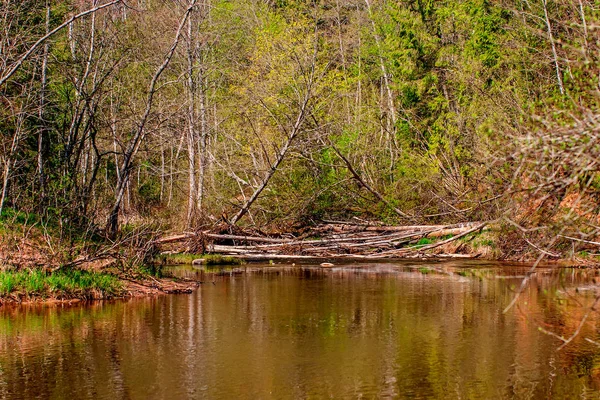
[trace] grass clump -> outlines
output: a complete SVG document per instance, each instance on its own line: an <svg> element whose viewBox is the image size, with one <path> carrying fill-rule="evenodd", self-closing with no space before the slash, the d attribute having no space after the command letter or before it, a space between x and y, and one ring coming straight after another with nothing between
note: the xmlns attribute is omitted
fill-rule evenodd
<svg viewBox="0 0 600 400"><path fill-rule="evenodd" d="M0 296L27 297L38 296L43 298L47 297L97 299L114 297L120 295L122 290L122 283L114 276L104 273L75 270L58 271L48 274L40 269L14 271L8 270L0 272Z"/></svg>
<svg viewBox="0 0 600 400"><path fill-rule="evenodd" d="M39 220L37 216L33 214L27 213L13 209L14 208L4 207L0 216L0 221L4 223L10 223L19 225L23 225L30 224Z"/></svg>
<svg viewBox="0 0 600 400"><path fill-rule="evenodd" d="M18 277L11 274L8 274L4 272L0 272L0 295L6 295L13 291L16 286L18 285L17 281Z"/></svg>
<svg viewBox="0 0 600 400"><path fill-rule="evenodd" d="M433 243L435 242L431 239L427 238L421 238L416 244L417 246L421 246L428 245Z"/></svg>
<svg viewBox="0 0 600 400"><path fill-rule="evenodd" d="M185 265L192 264L193 260L203 258L203 254L181 253L176 254L162 254L157 257L158 261L163 264L168 265Z"/></svg>
<svg viewBox="0 0 600 400"><path fill-rule="evenodd" d="M467 247L467 251L471 253L476 253L480 254L484 258L490 258L494 259L500 257L502 252L498 245L497 246L498 239L495 233L491 231L484 231L484 232L476 234L469 238L469 237L462 238L463 243L466 243Z"/></svg>
<svg viewBox="0 0 600 400"><path fill-rule="evenodd" d="M245 264L245 260L234 256L226 256L213 254L211 255L204 255L203 257L206 261L206 265L241 265Z"/></svg>
<svg viewBox="0 0 600 400"><path fill-rule="evenodd" d="M203 265L241 265L245 263L243 259L233 256L227 256L215 254L202 254L182 253L177 254L163 254L158 257L159 262L165 265L191 265L195 259L204 259Z"/></svg>

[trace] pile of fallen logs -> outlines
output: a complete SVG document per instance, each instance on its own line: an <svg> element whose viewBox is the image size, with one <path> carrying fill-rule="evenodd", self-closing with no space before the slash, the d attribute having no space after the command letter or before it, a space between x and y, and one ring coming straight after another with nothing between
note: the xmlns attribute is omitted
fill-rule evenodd
<svg viewBox="0 0 600 400"><path fill-rule="evenodd" d="M345 257L364 258L385 258L416 257L434 249L486 228L486 222L443 225L386 226L374 224L361 224L338 221L327 221L327 223L311 229L299 237L284 238L259 235L216 233L210 231L190 232L158 239L155 244L162 245L201 239L205 243L204 252L229 255L252 260L269 259L287 259L324 257L329 258ZM416 244L423 238L433 239L425 244Z"/></svg>

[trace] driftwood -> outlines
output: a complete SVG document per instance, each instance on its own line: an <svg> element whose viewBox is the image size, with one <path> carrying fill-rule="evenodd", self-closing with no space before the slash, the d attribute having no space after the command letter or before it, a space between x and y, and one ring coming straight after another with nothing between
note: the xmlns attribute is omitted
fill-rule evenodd
<svg viewBox="0 0 600 400"><path fill-rule="evenodd" d="M455 225L430 225L386 226L370 224L362 224L328 221L329 223L317 227L306 233L300 238L287 238L237 234L224 234L207 231L196 232L185 232L181 234L161 238L155 241L155 245L168 245L203 238L206 244L205 250L209 253L229 255L251 260L310 258L349 258L372 259L399 257L427 257L426 252L486 228L487 223L470 223ZM417 242L423 238L438 238L451 235L448 239L418 247ZM469 257L469 255L448 255L452 257ZM307 235L318 238L306 239Z"/></svg>
<svg viewBox="0 0 600 400"><path fill-rule="evenodd" d="M436 248L444 245L459 239L470 234L482 229L487 225L487 221L472 228L467 229L453 237L443 241L431 244L418 248L418 252L422 252ZM405 251L409 251L409 249L402 249Z"/></svg>
<svg viewBox="0 0 600 400"><path fill-rule="evenodd" d="M189 233L185 233L162 238L159 239L154 242L156 244L165 244L169 243L180 242L198 237L200 235L213 239L226 240L234 240L250 242L279 243L286 243L290 240L284 239L270 238L266 237L246 236L237 235L217 234L207 232L195 233L191 232Z"/></svg>
<svg viewBox="0 0 600 400"><path fill-rule="evenodd" d="M391 226L364 224L365 225L350 223L340 223L332 223L318 227L317 229L321 231L354 232L358 232L362 231L367 232L401 232L408 231L449 229L472 227L475 223L465 223L449 225L413 225Z"/></svg>
<svg viewBox="0 0 600 400"><path fill-rule="evenodd" d="M470 229L464 230L460 233L458 233L453 237L443 241L425 246L419 250L422 251L429 250L446 244L454 241L467 235L477 231L482 230L487 224L487 222L484 222Z"/></svg>
<svg viewBox="0 0 600 400"><path fill-rule="evenodd" d="M379 232L383 233L390 232L402 232L421 233L426 232L429 238L444 236L451 234L457 234L474 226L476 223L469 223L450 225L420 225L398 226L382 226L360 225L353 224L349 225L350 229L340 228L333 225L345 226L345 223L341 223L334 224L328 224L315 228L316 233L331 231L338 232L338 231L350 233L358 233L363 232L368 235L373 236L365 236L365 239L372 238L384 237L375 233ZM360 237L351 237L331 239L301 240L274 238L261 236L218 234L212 233L208 231L200 232L186 232L182 234L164 237L156 240L154 243L158 245L185 241L203 235L207 238L221 240L235 240L245 242L257 242L277 244L284 244L340 242L346 241L351 242L360 239Z"/></svg>

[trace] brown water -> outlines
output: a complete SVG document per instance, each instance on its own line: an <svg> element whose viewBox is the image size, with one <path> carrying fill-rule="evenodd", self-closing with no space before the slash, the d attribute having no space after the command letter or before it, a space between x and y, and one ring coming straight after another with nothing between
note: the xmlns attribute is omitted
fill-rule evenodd
<svg viewBox="0 0 600 400"><path fill-rule="evenodd" d="M196 293L71 307L15 307L0 309L0 398L100 399L379 398L487 399L492 398L600 398L600 348L585 339L598 340L598 319L591 315L575 341L557 353L560 341L539 331L539 327L570 337L593 299L596 271L566 270L539 270L521 297L517 308L502 314L527 268L456 264L421 265L367 264L322 269L316 266L227 269L217 274L190 268L178 268L177 275L195 276L205 282Z"/></svg>

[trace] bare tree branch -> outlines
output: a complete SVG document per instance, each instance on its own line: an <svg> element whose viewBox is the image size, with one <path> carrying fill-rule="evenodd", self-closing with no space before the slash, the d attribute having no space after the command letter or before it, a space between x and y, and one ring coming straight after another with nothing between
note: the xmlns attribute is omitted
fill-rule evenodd
<svg viewBox="0 0 600 400"><path fill-rule="evenodd" d="M19 58L9 70L0 77L0 87L22 66L23 62L27 60L44 42L69 25L76 20L100 10L122 2L124 0L114 0L90 9L75 15L68 20L52 30L38 40Z"/></svg>
<svg viewBox="0 0 600 400"><path fill-rule="evenodd" d="M397 214L402 217L410 220L414 220L414 217L404 212L392 204L381 195L378 191L373 188L367 183L365 181L355 169L348 159L331 143L330 145L335 152L346 165L347 168L358 182L361 185L375 196L379 200L382 202Z"/></svg>
<svg viewBox="0 0 600 400"><path fill-rule="evenodd" d="M130 142L125 152L123 161L121 167L121 178L118 183L115 201L114 205L110 214L107 228L110 233L114 235L118 229L118 216L125 191L129 180L134 159L145 136L146 132L145 127L152 109L154 96L157 90L156 87L158 80L169 64L179 43L186 21L196 4L197 0L191 0L180 22L173 42L170 49L165 58L154 74L149 87L144 114L139 122L137 131L134 137Z"/></svg>

